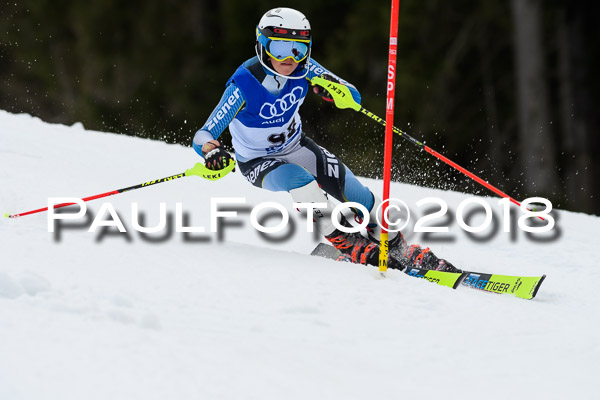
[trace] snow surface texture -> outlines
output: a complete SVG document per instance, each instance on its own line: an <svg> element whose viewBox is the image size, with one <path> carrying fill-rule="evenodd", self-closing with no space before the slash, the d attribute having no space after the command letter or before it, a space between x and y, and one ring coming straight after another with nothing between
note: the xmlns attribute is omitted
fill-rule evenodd
<svg viewBox="0 0 600 400"><path fill-rule="evenodd" d="M306 232L288 194L258 190L236 173L214 183L191 176L87 203L95 214L103 203L112 203L128 229L128 235L88 233L90 223L61 231L60 240L47 230L46 212L15 219L0 218L0 399L385 399L481 399L598 399L595 380L600 370L599 272L596 259L600 218L576 213L558 211L560 237L548 243L534 242L518 231L514 240L501 231L485 242L473 241L452 220L436 220L450 225L450 240L427 243L435 253L466 269L514 275L549 275L533 301L466 289L452 290L390 270L386 279L378 279L377 269L308 256L318 239ZM182 172L199 160L192 149L133 137L84 130L80 123L72 127L48 124L28 115L15 115L0 111L0 211L14 213L45 207L48 197L93 195ZM146 214L145 226L154 226L159 221L159 203L164 201L172 214L178 201L189 216L188 225L210 227L210 197L245 197L249 207L268 200L282 203L299 223L297 231L281 244L263 240L250 225L248 213L232 219L239 225L225 227L223 236L193 233L187 241L180 232L152 243L132 229L132 201ZM443 198L454 212L467 195L393 183L391 196L403 199L416 212L416 201L431 196ZM381 181L361 180L380 194ZM411 242L426 243L422 234L406 234ZM497 198L485 198L498 212Z"/></svg>

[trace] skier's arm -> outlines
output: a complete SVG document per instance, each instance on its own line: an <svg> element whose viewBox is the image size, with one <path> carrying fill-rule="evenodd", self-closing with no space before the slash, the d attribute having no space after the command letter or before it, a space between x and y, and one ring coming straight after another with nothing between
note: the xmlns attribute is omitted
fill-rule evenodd
<svg viewBox="0 0 600 400"><path fill-rule="evenodd" d="M217 139L225 129L233 120L238 111L244 106L245 100L239 88L232 82L227 87L219 103L215 108L205 123L203 127L196 132L193 141L193 148L200 156L204 157L202 149L204 145L211 141L218 143Z"/></svg>
<svg viewBox="0 0 600 400"><path fill-rule="evenodd" d="M361 97L358 91L355 86L336 75L322 66L317 62L311 58L309 72L306 78L310 83L313 77L322 77L329 80L339 83L341 83L349 88L353 98L358 104L361 104ZM316 84L313 89L315 93L321 96L325 100L329 101L333 101L333 100L326 90Z"/></svg>

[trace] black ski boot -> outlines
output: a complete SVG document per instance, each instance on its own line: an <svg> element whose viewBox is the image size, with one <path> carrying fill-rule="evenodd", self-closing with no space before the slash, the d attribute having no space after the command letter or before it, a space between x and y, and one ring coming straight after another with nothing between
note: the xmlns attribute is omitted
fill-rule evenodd
<svg viewBox="0 0 600 400"><path fill-rule="evenodd" d="M440 259L428 248L423 249L418 245L410 245L400 259L406 266L415 267L428 270L434 270L446 272L453 272L460 273L463 271L451 265L451 263L444 259Z"/></svg>
<svg viewBox="0 0 600 400"><path fill-rule="evenodd" d="M389 236L394 235L388 243L388 250L389 256L401 261L405 257L404 255L408 248L409 247L400 231L394 233L390 233ZM374 232L372 228L368 226L367 229L367 234L370 240L376 244L380 245L379 239L375 237Z"/></svg>
<svg viewBox="0 0 600 400"><path fill-rule="evenodd" d="M344 254L348 255L352 262L367 265L379 266L379 247L377 242L363 236L359 232L349 233L343 232L338 229L325 237L332 245ZM402 270L406 267L389 253L388 262L388 267L392 269L397 269ZM342 225L350 226L346 221L342 221Z"/></svg>
<svg viewBox="0 0 600 400"><path fill-rule="evenodd" d="M397 232L396 234L388 243L389 254L398 260L402 260L404 257L404 255L408 248L409 247L404 238L401 232Z"/></svg>
<svg viewBox="0 0 600 400"><path fill-rule="evenodd" d="M352 262L367 265L378 265L379 250L377 244L364 237L359 233L346 233L337 229L329 235L325 237L331 244L343 253L351 256Z"/></svg>

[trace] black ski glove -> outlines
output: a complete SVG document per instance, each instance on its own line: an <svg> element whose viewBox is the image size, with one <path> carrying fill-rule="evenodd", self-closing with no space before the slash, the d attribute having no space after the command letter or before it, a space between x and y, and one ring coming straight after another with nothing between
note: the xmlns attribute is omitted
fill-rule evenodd
<svg viewBox="0 0 600 400"><path fill-rule="evenodd" d="M313 92L318 95L322 97L322 99L329 102L333 102L334 100L329 92L325 89L319 85L315 85L313 88ZM332 82L337 83L341 83L338 79L331 75L327 74L323 74L321 77Z"/></svg>
<svg viewBox="0 0 600 400"><path fill-rule="evenodd" d="M219 170L223 169L228 166L230 162L233 158L231 156L228 152L224 150L219 141L215 140L211 140L202 146L202 153L204 157L205 161L205 165L208 169L213 170Z"/></svg>

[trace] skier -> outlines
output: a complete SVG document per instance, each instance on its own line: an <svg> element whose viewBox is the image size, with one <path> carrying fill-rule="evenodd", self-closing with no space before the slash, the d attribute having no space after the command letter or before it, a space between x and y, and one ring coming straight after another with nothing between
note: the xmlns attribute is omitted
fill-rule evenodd
<svg viewBox="0 0 600 400"><path fill-rule="evenodd" d="M362 185L350 170L334 155L304 135L298 109L306 97L311 79L318 76L348 86L356 103L360 103L360 95L355 87L332 73L311 58L312 33L309 22L303 14L291 8L275 8L264 14L256 29L256 56L243 63L228 81L222 98L202 128L196 132L193 141L194 150L204 158L206 167L213 170L223 170L233 159L217 139L228 125L238 167L249 182L258 187L272 191L288 191L296 203L330 203L323 191L341 202L358 202L371 212L368 237L355 233L346 233L336 228L330 219L324 217L324 210L314 209L314 218L320 222L321 233L337 248L361 264L378 265L379 252L378 241L381 229L377 224L375 214L382 201L366 187ZM388 267L401 270L407 265L415 265L421 268L448 271L459 271L448 262L435 256L432 252L417 245L408 246L401 233L390 233ZM333 101L329 93L317 85L312 90L326 101ZM350 226L343 216L341 225ZM362 218L360 211L356 210L357 217Z"/></svg>

